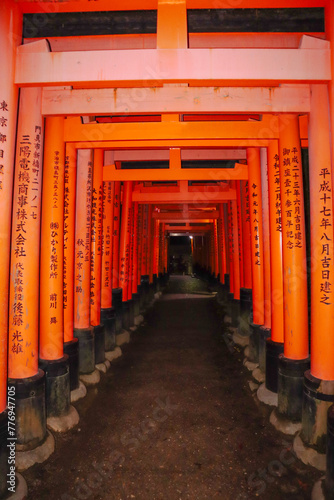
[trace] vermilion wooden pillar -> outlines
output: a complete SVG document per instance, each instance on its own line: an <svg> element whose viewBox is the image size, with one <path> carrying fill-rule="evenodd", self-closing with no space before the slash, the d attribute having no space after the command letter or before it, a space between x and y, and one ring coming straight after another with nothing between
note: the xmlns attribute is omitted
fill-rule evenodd
<svg viewBox="0 0 334 500"><path fill-rule="evenodd" d="M102 216L103 204L103 175L104 153L102 149L94 149L93 175L92 196L92 202L91 215L92 219L91 230L91 264L90 287L90 323L94 330L95 354L95 364L103 363L105 360L105 341L106 331L104 323L101 320L101 294L102 290L101 281L102 249L102 242L103 220ZM111 290L110 269L109 274L108 290L111 298Z"/></svg>
<svg viewBox="0 0 334 500"><path fill-rule="evenodd" d="M237 196L237 211L238 233L238 241L239 263L240 285L240 289L244 288L244 266L243 262L244 258L243 253L243 247L242 224L242 213L241 192L241 188L240 181L236 181L235 184Z"/></svg>
<svg viewBox="0 0 334 500"><path fill-rule="evenodd" d="M14 161L17 114L18 88L14 84L15 55L17 46L21 44L22 30L22 17L18 5L8 0L4 0L0 7L0 29L1 65L3 77L0 84L0 114L1 118L0 127L0 211L1 215L0 222L0 247L1 257L0 280L0 410L0 428L7 425L6 415L1 416L7 406L7 372L8 326L9 279L10 259L11 216L13 189ZM0 479L0 497L7 487L6 478L3 483Z"/></svg>
<svg viewBox="0 0 334 500"><path fill-rule="evenodd" d="M247 148L247 160L249 171L250 225L251 229L251 251L252 273L253 320L251 326L251 334L249 352L251 361L259 362L259 356L260 326L264 325L264 258L262 216L262 201L261 174L260 153L259 148Z"/></svg>
<svg viewBox="0 0 334 500"><path fill-rule="evenodd" d="M130 313L128 301L129 273L130 244L131 234L131 220L130 213L131 215L132 192L132 181L124 181L124 187L122 203L121 228L120 239L119 264L119 271L120 277L119 282L122 289L123 311L123 326L125 329L130 327Z"/></svg>
<svg viewBox="0 0 334 500"><path fill-rule="evenodd" d="M231 311L232 327L239 327L240 313L240 268L239 245L238 236L239 232L238 225L238 211L237 200L233 200L230 202L231 214L232 246L233 278L233 298ZM237 188L235 180L233 182L234 187Z"/></svg>
<svg viewBox="0 0 334 500"><path fill-rule="evenodd" d="M75 272L74 265L75 243L75 216L76 194L76 181L77 153L75 147L70 144L66 144L65 151L65 162L64 183L65 187L64 196L64 258L63 281L63 298L64 320L64 351L69 357L70 385L71 392L79 387L79 379L78 362L79 350L78 339L73 337L74 325L74 280Z"/></svg>
<svg viewBox="0 0 334 500"><path fill-rule="evenodd" d="M133 205L133 256L132 263L133 261L132 270L132 295L134 302L134 319L138 316L140 312L140 301L138 289L138 259L139 247L138 222L139 206L136 201Z"/></svg>
<svg viewBox="0 0 334 500"><path fill-rule="evenodd" d="M241 223L243 263L243 270L244 284L240 291L240 322L239 329L241 334L247 336L250 332L250 325L252 321L252 274L251 251L250 213L249 186L248 180L246 181L240 181L241 195Z"/></svg>
<svg viewBox="0 0 334 500"><path fill-rule="evenodd" d="M279 386L278 390L279 406L279 411L284 410L284 416L297 421L301 419L303 375L309 364L308 313L305 224L302 167L298 116L290 114L279 115L279 151L282 221L283 276L284 324L284 356L280 355L279 368Z"/></svg>
<svg viewBox="0 0 334 500"><path fill-rule="evenodd" d="M217 219L215 219L213 223L214 244L214 268L215 278L218 278L219 272L219 260L218 241L218 232Z"/></svg>
<svg viewBox="0 0 334 500"><path fill-rule="evenodd" d="M115 333L117 334L121 332L123 319L122 308L123 310L122 301L123 299L122 294L123 292L119 280L120 277L119 272L119 259L120 237L120 219L121 197L121 182L115 180L114 187L113 210L112 256L112 306L114 310L115 318Z"/></svg>
<svg viewBox="0 0 334 500"><path fill-rule="evenodd" d="M113 219L114 197L114 182L110 181L103 182L103 219L102 242L102 267L101 296L101 305L102 309L110 309L112 305L113 266L113 253L112 249L113 239Z"/></svg>
<svg viewBox="0 0 334 500"><path fill-rule="evenodd" d="M224 215L224 224L225 242L225 246L226 250L225 255L226 255L225 280L225 284L227 284L228 292L230 289L230 281L231 281L229 273L230 273L230 256L229 249L230 251L229 230L229 226L228 207L228 203L224 203L223 205Z"/></svg>
<svg viewBox="0 0 334 500"><path fill-rule="evenodd" d="M143 206L141 203L138 207L138 261L137 278L137 282L138 286L141 286L142 265L143 255Z"/></svg>
<svg viewBox="0 0 334 500"><path fill-rule="evenodd" d="M79 372L83 374L89 374L95 371L95 351L94 330L91 326L90 319L90 297L91 247L91 215L93 168L93 151L89 149L85 150L79 149L77 153L77 184L76 207L75 244L75 289L74 312L74 324L75 328L74 333L79 340Z"/></svg>
<svg viewBox="0 0 334 500"><path fill-rule="evenodd" d="M330 404L334 402L334 337L333 333L334 307L332 280L334 272L334 261L333 243L334 239L333 218L333 174L331 162L329 109L328 90L326 85L311 85L311 110L309 118L309 160L311 251L311 352L311 370L305 372L304 383L303 418L302 438L307 445L314 447L320 452L324 452L326 445L327 422L326 414ZM333 458L333 451L329 446L328 453L326 483L332 489L334 478L330 473L333 468L331 462ZM333 411L329 416L329 427L333 422Z"/></svg>
<svg viewBox="0 0 334 500"><path fill-rule="evenodd" d="M229 259L228 257L229 263L229 293L234 295L234 274L233 251L233 225L232 208L232 204L230 200L227 204L228 229L228 244L229 248L228 251ZM230 295L230 301L234 298Z"/></svg>
<svg viewBox="0 0 334 500"><path fill-rule="evenodd" d="M224 223L224 216L223 205L222 202L219 206L218 232L218 243L219 261L220 283L223 284L225 283L226 259L225 236Z"/></svg>
<svg viewBox="0 0 334 500"><path fill-rule="evenodd" d="M271 337L267 340L266 351L268 359L266 363L266 380L267 388L274 389L274 392L279 392L279 371L278 362L279 356L283 351L284 343L284 321L283 298L283 266L282 243L282 224L281 215L282 209L281 200L280 177L280 167L278 145L278 141L271 140L269 144L267 152L268 172L269 215L270 238L271 282Z"/></svg>
<svg viewBox="0 0 334 500"><path fill-rule="evenodd" d="M43 121L40 113L41 89L21 89L20 98L15 165L15 175L13 197L10 277L8 369L9 384L15 386L16 400L16 432L17 442L23 449L37 446L44 440L46 432L45 397L45 383L44 372L38 368L39 297L40 231L40 218L43 154ZM35 425L31 428L30 422L33 417Z"/></svg>

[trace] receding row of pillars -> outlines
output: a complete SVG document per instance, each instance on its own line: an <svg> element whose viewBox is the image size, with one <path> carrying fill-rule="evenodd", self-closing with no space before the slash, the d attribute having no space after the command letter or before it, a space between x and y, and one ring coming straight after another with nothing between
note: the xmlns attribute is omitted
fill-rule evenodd
<svg viewBox="0 0 334 500"><path fill-rule="evenodd" d="M299 457L306 461L310 449L320 456L312 462L324 468L327 447L327 473L324 490L329 499L334 492L333 461L334 343L333 326L334 322L333 279L333 182L330 153L330 134L327 87L323 85L312 86L311 109L309 120L309 168L302 163L298 116L291 114L279 115L279 140L272 140L267 148L247 148L248 180L236 184L237 198L219 207L220 217L207 236L194 238L194 262L218 282L234 326L242 336L249 336L248 357L259 364L264 372L266 390L277 394L278 401L274 419L280 429L296 428L288 425L301 423L301 431L295 440L295 450L300 449ZM308 169L309 185L303 186L305 173ZM309 207L304 200L304 192L309 193ZM310 247L305 243L309 235Z"/></svg>

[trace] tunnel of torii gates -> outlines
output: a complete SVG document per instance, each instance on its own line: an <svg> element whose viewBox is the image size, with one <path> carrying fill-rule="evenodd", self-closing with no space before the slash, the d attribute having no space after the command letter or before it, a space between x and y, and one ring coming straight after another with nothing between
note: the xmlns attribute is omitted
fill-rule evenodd
<svg viewBox="0 0 334 500"><path fill-rule="evenodd" d="M0 10L1 81L0 108L0 222L1 230L0 329L1 495L7 495L7 435L16 437L16 468L24 470L24 454L44 446L52 437L47 428L75 413L70 396L80 390L79 377L99 379L95 366L112 356L119 339L133 324L168 277L168 241L170 233L191 235L193 265L217 287L219 300L223 303L239 336L249 336L249 360L259 361L266 376L266 390L278 394L278 405L271 419L281 427L291 422L302 428L295 440L296 454L312 450L326 464L325 495L334 497L334 392L333 199L334 89L331 76L334 59L331 42L334 35L333 8L331 1L244 0L227 2L195 0L142 0L140 8L157 10L157 30L155 36L135 35L41 38L22 38L23 15L34 14L39 25L60 12L110 11L110 1L31 2L2 0ZM187 9L267 8L324 8L325 27L321 33L211 33L196 37L187 33ZM114 11L135 10L138 6L131 0L111 2Z"/></svg>

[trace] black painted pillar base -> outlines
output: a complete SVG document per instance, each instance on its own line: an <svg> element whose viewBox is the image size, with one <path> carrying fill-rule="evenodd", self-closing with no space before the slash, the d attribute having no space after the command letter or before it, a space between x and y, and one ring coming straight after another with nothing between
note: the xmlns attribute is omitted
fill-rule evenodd
<svg viewBox="0 0 334 500"><path fill-rule="evenodd" d="M304 375L304 391L303 398L302 421L302 426L301 437L306 446L315 448L318 453L326 453L327 419L327 412L329 408L334 402L334 381L324 381L314 377L308 369Z"/></svg>
<svg viewBox="0 0 334 500"><path fill-rule="evenodd" d="M266 342L266 377L265 382L266 388L272 392L277 393L278 391L278 365L279 355L283 353L284 349L284 343L275 342L268 338Z"/></svg>
<svg viewBox="0 0 334 500"><path fill-rule="evenodd" d="M7 448L8 440L7 442L8 434L8 429L7 418L8 416L7 409L0 414L0 498L2 498L7 490L8 485L7 484L8 464L9 448Z"/></svg>
<svg viewBox="0 0 334 500"><path fill-rule="evenodd" d="M139 294L139 314L143 312L144 311L145 295L145 287L141 277L141 283L142 284L138 285L137 290Z"/></svg>
<svg viewBox="0 0 334 500"><path fill-rule="evenodd" d="M114 306L110 308L105 308L101 309L101 322L104 326L104 351L106 352L110 351L114 349L116 344L115 338L116 324L115 313Z"/></svg>
<svg viewBox="0 0 334 500"><path fill-rule="evenodd" d="M232 317L232 303L234 299L234 294L230 292L229 291L227 295L226 308L226 312L228 315L228 316Z"/></svg>
<svg viewBox="0 0 334 500"><path fill-rule="evenodd" d="M104 362L105 360L105 327L104 323L99 325L95 325L94 327L94 331L95 353L95 364L99 364Z"/></svg>
<svg viewBox="0 0 334 500"><path fill-rule="evenodd" d="M132 294L132 299L134 303L134 318L140 314L140 296L138 292Z"/></svg>
<svg viewBox="0 0 334 500"><path fill-rule="evenodd" d="M301 360L293 360L285 357L283 353L279 355L278 368L278 406L277 410L279 415L293 422L300 422L302 418L303 387L304 383L304 373L310 368L310 358Z"/></svg>
<svg viewBox="0 0 334 500"><path fill-rule="evenodd" d="M128 330L129 330L130 326L131 326L130 321L130 306L129 301L123 301L122 305L123 309L122 320L122 325L123 329Z"/></svg>
<svg viewBox="0 0 334 500"><path fill-rule="evenodd" d="M326 498L326 500L334 500L334 404L329 409L327 415L327 440L326 463L326 475L324 483L324 487Z"/></svg>
<svg viewBox="0 0 334 500"><path fill-rule="evenodd" d="M74 338L70 341L64 343L64 354L67 354L69 358L69 364L70 386L70 390L73 391L79 387L79 343L77 338Z"/></svg>
<svg viewBox="0 0 334 500"><path fill-rule="evenodd" d="M131 299L127 301L129 305L129 321L130 327L134 325L134 308L135 304L133 299Z"/></svg>
<svg viewBox="0 0 334 500"><path fill-rule="evenodd" d="M153 284L154 294L158 292L159 291L158 286L158 279L157 274L153 274Z"/></svg>
<svg viewBox="0 0 334 500"><path fill-rule="evenodd" d="M240 288L240 313L239 330L241 335L246 336L250 336L250 325L252 322L252 289Z"/></svg>
<svg viewBox="0 0 334 500"><path fill-rule="evenodd" d="M93 327L88 327L90 328L80 329L81 328L74 329L74 335L78 338L79 344L79 374L87 374L92 373L95 369L95 350L94 331Z"/></svg>
<svg viewBox="0 0 334 500"><path fill-rule="evenodd" d="M66 353L62 358L55 360L48 360L40 359L39 362L40 367L44 370L46 377L46 412L47 418L54 417L61 417L68 414L70 409L70 386L69 363L69 358Z"/></svg>
<svg viewBox="0 0 334 500"><path fill-rule="evenodd" d="M231 326L235 328L238 328L239 326L240 314L240 301L239 299L235 299L233 298L231 302Z"/></svg>
<svg viewBox="0 0 334 500"><path fill-rule="evenodd" d="M254 363L258 363L259 361L259 347L260 329L262 325L259 325L251 323L250 326L249 346L248 359Z"/></svg>
<svg viewBox="0 0 334 500"><path fill-rule="evenodd" d="M154 299L155 292L154 283L149 283L149 304L151 304Z"/></svg>
<svg viewBox="0 0 334 500"><path fill-rule="evenodd" d="M141 311L144 311L146 309L150 302L149 293L149 275L142 275L141 277L141 281L143 292L143 301L141 309Z"/></svg>
<svg viewBox="0 0 334 500"><path fill-rule="evenodd" d="M38 373L33 377L21 379L8 379L8 385L9 391L13 385L15 389L15 393L16 439L16 451L26 451L31 450L42 444L46 437L46 416L45 393L46 380L44 371L39 369Z"/></svg>
<svg viewBox="0 0 334 500"><path fill-rule="evenodd" d="M122 329L122 324L123 308L122 303L123 305L122 296L122 289L120 288L114 288L116 289L112 289L112 305L114 310L115 318L115 334L117 334L121 333Z"/></svg>
<svg viewBox="0 0 334 500"><path fill-rule="evenodd" d="M261 326L259 330L259 366L260 370L264 373L266 373L266 361L267 341L271 335L271 329L263 326Z"/></svg>

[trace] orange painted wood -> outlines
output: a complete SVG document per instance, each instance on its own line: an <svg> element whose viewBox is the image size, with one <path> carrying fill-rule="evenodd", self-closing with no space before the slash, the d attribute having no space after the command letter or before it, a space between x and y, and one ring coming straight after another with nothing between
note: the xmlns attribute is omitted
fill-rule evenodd
<svg viewBox="0 0 334 500"><path fill-rule="evenodd" d="M279 148L282 216L283 270L284 312L284 354L287 358L296 359L304 359L308 357L308 315L307 292L306 251L303 185L298 115L285 114L279 116L280 135Z"/></svg>
<svg viewBox="0 0 334 500"><path fill-rule="evenodd" d="M230 202L231 204L231 213L232 235L232 248L233 270L233 287L234 299L240 300L240 268L239 245L238 236L239 232L238 227L238 213L237 200L234 200Z"/></svg>
<svg viewBox="0 0 334 500"><path fill-rule="evenodd" d="M103 220L102 243L102 270L101 293L101 306L104 310L112 306L113 272L113 226L114 204L114 183L110 181L106 182L103 182Z"/></svg>
<svg viewBox="0 0 334 500"><path fill-rule="evenodd" d="M128 278L127 295L127 299L130 300L132 299L132 283L134 278L133 275L133 229L134 219L133 212L134 210L133 203L131 203L129 213L130 238L129 239L129 263Z"/></svg>
<svg viewBox="0 0 334 500"><path fill-rule="evenodd" d="M45 130L43 176L41 230L40 289L40 308L39 355L41 359L50 360L55 360L63 357L64 329L63 290L64 244L64 191L65 145L63 139L64 118L60 117L46 118Z"/></svg>
<svg viewBox="0 0 334 500"><path fill-rule="evenodd" d="M328 88L324 85L312 87L311 105L312 109L309 120L310 203L311 245L311 252L312 264L311 299L311 316L313 320L311 324L311 372L313 376L323 380L334 380L334 338L333 334L334 306L332 287L332 279L334 271L333 252L334 233L333 228L333 212L332 177L333 173L331 164L330 135L330 125L328 113Z"/></svg>
<svg viewBox="0 0 334 500"><path fill-rule="evenodd" d="M93 169L93 150L78 150L77 159L77 183L76 206L75 243L75 285L74 308L74 326L78 329L86 329L90 327L90 277L91 269L90 265L91 251L91 219L92 215L91 211L92 193Z"/></svg>
<svg viewBox="0 0 334 500"><path fill-rule="evenodd" d="M123 292L123 302L128 300L129 272L130 248L130 217L132 190L132 182L124 182L124 187L122 205L121 228L120 239L119 262L119 285Z"/></svg>
<svg viewBox="0 0 334 500"><path fill-rule="evenodd" d="M42 183L43 139L43 122L40 112L41 92L37 89L22 89L20 95L19 116L18 121L13 200L10 275L9 321L8 364L8 377L13 378L27 378L36 375L38 371L38 340L39 318L39 294L40 220L41 195Z"/></svg>
<svg viewBox="0 0 334 500"><path fill-rule="evenodd" d="M187 48L188 44L187 21L187 11L186 0L180 0L172 2L164 0L158 0L157 31L157 48L162 49L174 48L173 49Z"/></svg>
<svg viewBox="0 0 334 500"><path fill-rule="evenodd" d="M139 286L141 283L142 270L143 262L143 222L144 210L144 206L138 204L138 261L137 278L137 282Z"/></svg>
<svg viewBox="0 0 334 500"><path fill-rule="evenodd" d="M245 289L252 289L252 274L251 251L251 240L250 217L250 211L249 188L249 181L241 181L242 199L242 230L243 252L243 263L244 285Z"/></svg>
<svg viewBox="0 0 334 500"><path fill-rule="evenodd" d="M283 84L279 87L225 87L221 86L213 87L153 87L139 88L61 89L43 88L42 113L47 116L56 114L65 115L99 115L123 113L148 114L160 114L162 109L169 113L192 113L247 112L254 113L297 112L308 113L310 109L310 102L309 85L292 86ZM82 43L78 38L78 44Z"/></svg>
<svg viewBox="0 0 334 500"><path fill-rule="evenodd" d="M0 88L1 116L0 131L1 135L0 158L0 239L1 264L0 273L0 403L0 414L5 410L7 403L7 375L8 353L8 315L9 293L10 253L11 229L11 223L14 169L16 128L17 120L18 90L14 83L14 72L16 48L21 43L22 29L22 18L17 5L8 0L6 0L0 4L0 36L2 73L6 76L1 79Z"/></svg>
<svg viewBox="0 0 334 500"><path fill-rule="evenodd" d="M152 217L153 209L152 205L149 205L148 208L147 231L147 269L149 277L149 282L153 284L153 247L154 243L153 230L154 226Z"/></svg>
<svg viewBox="0 0 334 500"><path fill-rule="evenodd" d="M224 224L225 226L224 213L224 208L223 204L219 204L219 220L218 218L219 225L219 230L218 234L219 238L219 244L220 266L220 281L223 285L225 283L226 265L226 246L225 233L225 229Z"/></svg>
<svg viewBox="0 0 334 500"><path fill-rule="evenodd" d="M103 221L103 173L104 151L100 149L94 151L93 174L92 201L91 216L92 214L91 235L91 272L90 295L90 320L92 326L97 326L101 323L102 279L102 243ZM109 277L108 287L111 295L111 288L110 269L107 277Z"/></svg>
<svg viewBox="0 0 334 500"><path fill-rule="evenodd" d="M133 259L132 282L132 294L137 293L138 289L137 290L138 284L138 254L139 250L138 225L139 207L138 203L134 203L133 206Z"/></svg>
<svg viewBox="0 0 334 500"><path fill-rule="evenodd" d="M160 86L164 83L187 83L198 86L219 84L221 81L230 86L270 86L284 82L289 83L322 82L331 80L331 71L330 50L322 39L325 48L281 49L224 48L220 49L157 49L113 50L58 52L55 58L52 53L24 53L19 46L17 53L15 83L21 86L53 86L72 85L76 87L121 87ZM80 66L80 73L76 70Z"/></svg>
<svg viewBox="0 0 334 500"><path fill-rule="evenodd" d="M270 241L270 258L272 263L271 270L271 339L275 342L284 343L284 313L283 290L283 266L282 243L282 232L284 228L282 226L282 209L280 179L280 169L278 143L277 141L271 141L268 150L268 180L269 202Z"/></svg>
<svg viewBox="0 0 334 500"><path fill-rule="evenodd" d="M217 220L214 220L213 226L214 234L214 268L215 276L217 277L219 273L219 259L218 240L218 227Z"/></svg>
<svg viewBox="0 0 334 500"><path fill-rule="evenodd" d="M233 222L232 207L232 203L231 201L227 203L228 229L228 242L229 250L228 248L229 265L230 287L230 293L234 294L235 290L234 288L235 284L234 275L234 266L233 243Z"/></svg>
<svg viewBox="0 0 334 500"><path fill-rule="evenodd" d="M75 244L75 220L76 198L76 181L77 159L77 150L71 145L66 143L65 152L65 165L64 182L65 186L64 201L64 274L63 278L64 282L63 300L64 316L64 342L69 342L73 340L74 316L74 282L75 270L74 266Z"/></svg>
<svg viewBox="0 0 334 500"><path fill-rule="evenodd" d="M259 148L247 148L247 161L249 168L249 174L250 216L251 238L251 251L252 273L253 307L253 323L259 325L264 325L264 259L263 235L262 218L262 202L261 179L261 174L260 153Z"/></svg>
<svg viewBox="0 0 334 500"><path fill-rule="evenodd" d="M148 206L146 203L143 208L142 228L142 253L141 262L142 260L141 269L141 276L148 275L148 265L147 267L148 259Z"/></svg>
<svg viewBox="0 0 334 500"><path fill-rule="evenodd" d="M114 202L113 215L113 227L112 258L112 288L119 288L119 258L120 236L120 216L121 194L121 183L117 181L114 184L114 197L113 204Z"/></svg>
<svg viewBox="0 0 334 500"><path fill-rule="evenodd" d="M240 284L240 288L244 288L244 262L243 264L244 258L243 242L242 227L242 213L241 190L241 186L239 181L235 183L237 198L237 211L238 233L238 241L239 263Z"/></svg>
<svg viewBox="0 0 334 500"><path fill-rule="evenodd" d="M263 238L263 244L265 250L263 254L264 274L264 327L270 329L271 327L271 274L270 243L269 207L268 180L268 165L267 152L266 148L260 148L261 172L262 203L262 216Z"/></svg>

